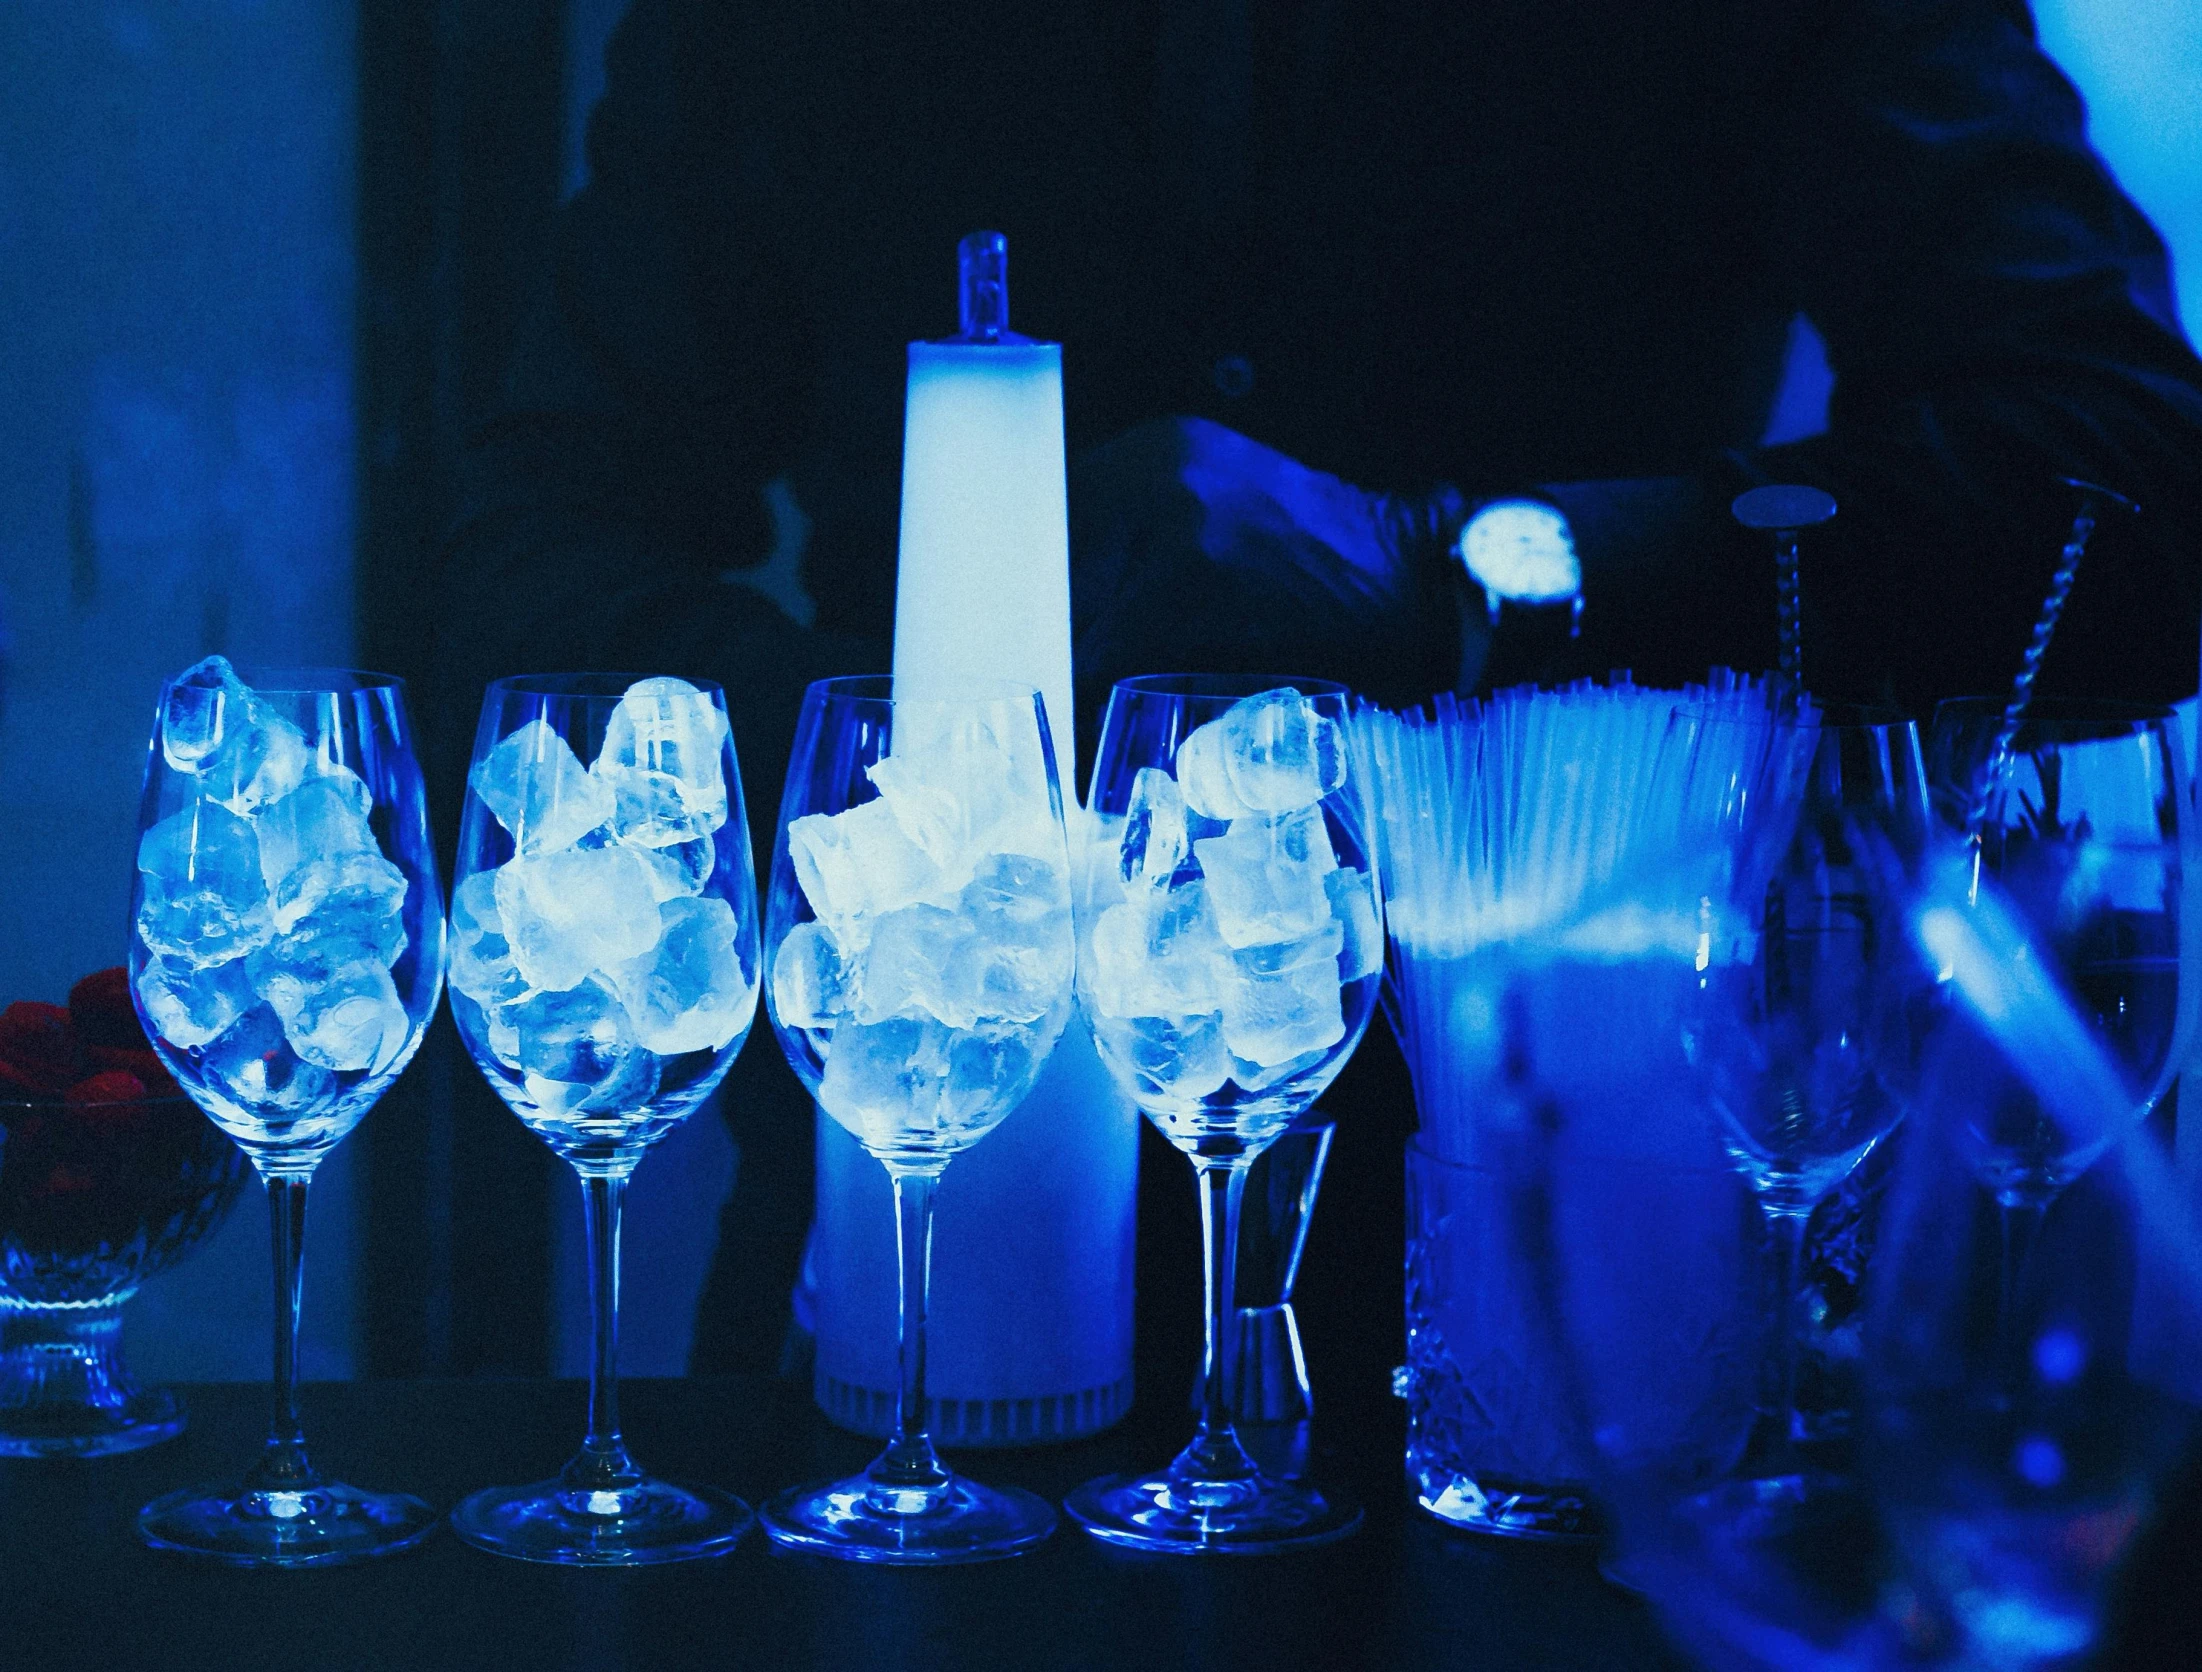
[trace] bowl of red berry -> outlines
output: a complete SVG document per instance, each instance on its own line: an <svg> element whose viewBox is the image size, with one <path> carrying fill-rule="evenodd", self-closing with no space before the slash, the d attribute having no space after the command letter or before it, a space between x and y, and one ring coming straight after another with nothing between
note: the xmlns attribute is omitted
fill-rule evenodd
<svg viewBox="0 0 2202 1672"><path fill-rule="evenodd" d="M98 971L75 984L65 1005L20 1001L0 1010L0 1456L90 1456L138 1449L182 1432L184 1412L172 1391L136 1387L120 1355L123 1308L145 1280L172 1265L218 1225L239 1193L247 1167L240 1150L185 1097L151 1050L133 1007L124 968Z"/></svg>

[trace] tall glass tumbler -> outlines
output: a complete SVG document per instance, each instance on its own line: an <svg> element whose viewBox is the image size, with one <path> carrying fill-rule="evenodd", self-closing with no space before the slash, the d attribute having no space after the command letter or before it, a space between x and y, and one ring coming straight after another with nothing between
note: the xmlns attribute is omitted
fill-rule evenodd
<svg viewBox="0 0 2202 1672"><path fill-rule="evenodd" d="M1090 1481L1065 1502L1070 1513L1101 1540L1158 1551L1265 1551L1311 1544L1346 1535L1360 1522L1359 1506L1310 1484L1267 1476L1244 1449L1231 1420L1229 1373L1240 1208L1249 1165L1330 1085L1367 1028L1384 959L1380 904L1367 859L1366 821L1344 752L1348 692L1325 682L1166 676L1119 682L1105 715L1089 806L1098 826L1081 862L1079 991L1104 1062L1149 1120L1192 1161L1201 1197L1205 1322L1203 1410L1192 1442L1161 1471Z"/></svg>
<svg viewBox="0 0 2202 1672"><path fill-rule="evenodd" d="M934 1194L949 1163L1010 1115L1031 1089L1070 1016L1074 951L1069 860L1053 748L1038 691L1008 683L860 678L822 681L807 690L784 794L768 907L769 1014L790 1062L824 1110L884 1165L893 1184L898 1241L899 1383L893 1438L861 1475L789 1490L764 1507L763 1523L776 1544L844 1559L926 1566L1017 1555L1053 1531L1055 1510L1027 1492L983 1486L952 1473L935 1453L926 1425L925 1322Z"/></svg>
<svg viewBox="0 0 2202 1672"><path fill-rule="evenodd" d="M247 1565L290 1567L345 1563L409 1547L427 1535L436 1517L419 1499L326 1481L309 1462L297 1405L297 1337L306 1196L313 1170L386 1090L413 1055L439 998L445 971L445 922L423 787L399 680L384 675L316 669L254 673L249 684L221 658L210 658L163 687L141 802L130 968L135 1001L153 1047L189 1097L243 1148L266 1185L271 1205L275 1286L274 1407L268 1443L241 1481L186 1488L145 1506L138 1523L147 1542Z"/></svg>
<svg viewBox="0 0 2202 1672"><path fill-rule="evenodd" d="M453 903L453 1010L469 1052L498 1096L579 1176L585 1209L593 1337L587 1438L555 1479L475 1492L452 1513L456 1532L493 1553L551 1563L618 1567L725 1554L753 1522L747 1506L717 1488L658 1481L638 1467L625 1446L616 1410L620 1221L625 1186L647 1150L714 1092L751 1027L759 992L755 884L737 764L722 691L677 679L616 674L555 674L498 680L485 696L465 802Z"/></svg>

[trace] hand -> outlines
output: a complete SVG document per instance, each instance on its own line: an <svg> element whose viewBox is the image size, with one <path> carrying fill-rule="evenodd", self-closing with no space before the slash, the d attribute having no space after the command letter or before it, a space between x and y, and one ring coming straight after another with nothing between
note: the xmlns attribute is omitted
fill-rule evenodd
<svg viewBox="0 0 2202 1672"><path fill-rule="evenodd" d="M1447 505L1370 494L1221 426L1197 419L1171 418L1144 424L1076 459L1069 474L1074 639L1081 713L1096 723L1110 683L1128 675L1169 672L1268 672L1329 677L1386 702L1412 701L1454 683L1461 623L1446 572L1441 530Z"/></svg>

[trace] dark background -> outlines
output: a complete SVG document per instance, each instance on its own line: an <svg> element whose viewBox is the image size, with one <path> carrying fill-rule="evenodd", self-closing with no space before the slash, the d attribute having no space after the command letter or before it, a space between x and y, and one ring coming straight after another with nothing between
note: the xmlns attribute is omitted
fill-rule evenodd
<svg viewBox="0 0 2202 1672"><path fill-rule="evenodd" d="M8 662L0 695L0 867L0 998L57 998L78 973L121 959L132 815L152 698L162 676L213 650L246 660L355 662L408 676L441 814L451 816L480 693L434 689L428 574L465 436L494 402L559 203L581 182L580 131L623 0L96 0L20 0L0 11L0 390L0 626ZM307 1318L307 1373L324 1377L507 1374L579 1369L583 1330L572 1187L455 1053L447 1025L317 1183ZM2095 141L2179 254L2202 263L2202 11L2179 0L2047 0L2037 8L2044 41L2089 97ZM708 1114L643 1167L629 1221L626 1362L637 1373L677 1373L736 1154ZM153 1376L245 1379L265 1369L266 1259L260 1209L249 1202L217 1240L133 1306L133 1353ZM1801 318L1769 438L1809 433L1824 410L1827 371ZM1323 1239L1355 1233L1319 1220L1307 1281L1321 1284Z"/></svg>

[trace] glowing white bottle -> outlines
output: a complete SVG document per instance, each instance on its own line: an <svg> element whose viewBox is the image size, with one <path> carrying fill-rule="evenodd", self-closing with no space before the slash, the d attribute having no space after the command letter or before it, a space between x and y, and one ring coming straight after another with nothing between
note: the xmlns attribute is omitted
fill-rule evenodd
<svg viewBox="0 0 2202 1672"><path fill-rule="evenodd" d="M1088 1434L1124 1415L1131 1400L1133 1263L1138 1115L1101 1066L1083 1021L1074 1016L1032 1095L942 1177L935 1222L926 1362L934 1438L944 1444L1027 1444ZM1067 532L1060 345L1023 339L1007 330L1006 245L998 233L975 233L960 245L962 329L954 339L910 344L894 658L898 682L1012 677L1043 692L1075 845L1082 841L1074 775ZM884 1170L823 1113L817 1120L817 1209L810 1257L816 1343L815 1398L838 1423L875 1435L891 1429L896 1381L896 1272L890 1187Z"/></svg>

